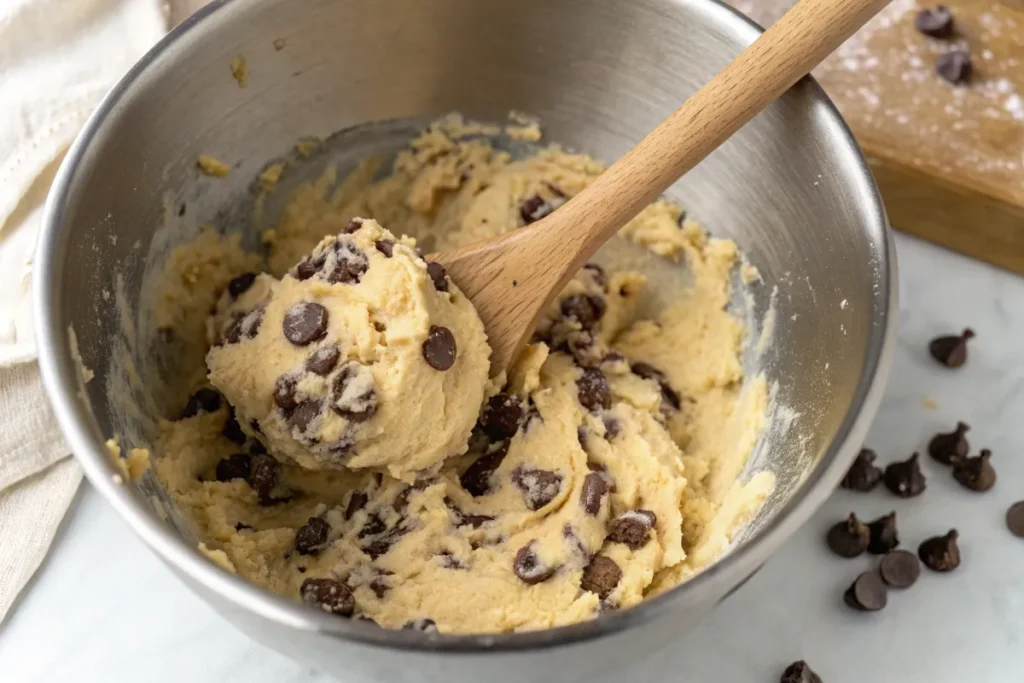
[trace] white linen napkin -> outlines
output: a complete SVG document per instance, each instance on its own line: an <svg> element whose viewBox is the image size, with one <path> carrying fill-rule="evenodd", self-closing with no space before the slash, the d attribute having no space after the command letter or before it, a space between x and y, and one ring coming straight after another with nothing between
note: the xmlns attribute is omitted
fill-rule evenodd
<svg viewBox="0 0 1024 683"><path fill-rule="evenodd" d="M46 194L61 159L93 108L112 85L166 31L166 13L159 0L0 0L0 621L42 561L82 477L80 468L70 458L40 383L32 323L30 288L32 259Z"/></svg>

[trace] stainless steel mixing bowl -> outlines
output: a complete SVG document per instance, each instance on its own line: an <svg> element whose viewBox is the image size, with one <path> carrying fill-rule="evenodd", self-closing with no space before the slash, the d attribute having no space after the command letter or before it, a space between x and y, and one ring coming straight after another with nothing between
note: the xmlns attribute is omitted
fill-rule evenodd
<svg viewBox="0 0 1024 683"><path fill-rule="evenodd" d="M113 433L131 432L131 419L112 410L111 350L123 343L122 313L132 328L144 274L166 250L158 243L205 219L222 227L242 224L223 207L239 203L265 160L286 153L301 135L322 135L368 121L431 117L455 110L482 120L501 120L512 108L538 115L551 139L606 160L615 159L759 34L756 25L714 0L229 0L213 3L162 40L108 96L71 149L55 182L37 255L35 286L42 373L62 428L93 485L180 577L241 630L302 662L359 680L458 682L484 679L494 683L528 680L594 681L619 678L628 666L631 680L653 679L684 667L669 654L641 668L635 664L667 646L753 573L831 492L860 444L880 399L894 341L895 265L885 215L867 167L847 129L816 83L806 78L668 192L714 233L737 241L765 280L750 293L752 319L764 322L771 345L763 356L747 355L775 386L772 424L746 471L768 468L778 477L777 489L731 554L693 580L640 606L573 626L540 632L461 637L387 631L333 617L265 592L216 567L197 552L194 541L162 517L140 489L115 483L103 441ZM235 164L230 177L219 182L196 176L195 159L208 151ZM227 66L237 54L249 64L248 87L237 87ZM82 361L97 374L84 388L80 384L71 329ZM187 199L188 215L178 220L176 207ZM127 295L118 308L113 291Z"/></svg>

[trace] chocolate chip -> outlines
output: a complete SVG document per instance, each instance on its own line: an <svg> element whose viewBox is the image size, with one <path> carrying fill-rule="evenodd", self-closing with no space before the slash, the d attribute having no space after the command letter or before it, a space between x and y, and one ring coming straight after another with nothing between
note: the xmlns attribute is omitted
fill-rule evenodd
<svg viewBox="0 0 1024 683"><path fill-rule="evenodd" d="M912 553L905 550L895 550L886 554L879 563L879 572L883 580L888 586L896 588L906 588L914 584L920 575L920 564L917 557Z"/></svg>
<svg viewBox="0 0 1024 683"><path fill-rule="evenodd" d="M605 271L603 267L595 263L586 263L583 267L590 275L594 282L603 289L607 289L608 279Z"/></svg>
<svg viewBox="0 0 1024 683"><path fill-rule="evenodd" d="M931 570L938 572L949 572L957 568L960 564L961 559L958 544L958 532L952 528L946 535L932 537L922 542L918 548L918 555L922 563Z"/></svg>
<svg viewBox="0 0 1024 683"><path fill-rule="evenodd" d="M612 350L605 354L601 361L603 363L615 364L616 363L623 362L626 360L624 355L620 352L615 350Z"/></svg>
<svg viewBox="0 0 1024 683"><path fill-rule="evenodd" d="M236 531L250 530L254 528L253 527L242 522L238 522L234 527Z"/></svg>
<svg viewBox="0 0 1024 683"><path fill-rule="evenodd" d="M866 492L875 488L882 479L882 470L873 464L877 456L875 452L865 448L860 451L841 483L841 488L862 492Z"/></svg>
<svg viewBox="0 0 1024 683"><path fill-rule="evenodd" d="M480 421L481 427L491 440L496 441L508 439L516 434L524 418L524 411L522 401L516 396L504 392L495 395L489 399Z"/></svg>
<svg viewBox="0 0 1024 683"><path fill-rule="evenodd" d="M375 560L389 552L394 545L408 530L397 527L392 529L387 533L362 548L365 553L373 560Z"/></svg>
<svg viewBox="0 0 1024 683"><path fill-rule="evenodd" d="M515 573L525 584L532 585L545 581L555 573L557 567L545 565L534 550L534 542L532 541L525 546L519 549L514 557L513 568Z"/></svg>
<svg viewBox="0 0 1024 683"><path fill-rule="evenodd" d="M451 368L455 361L457 351L455 338L451 331L445 327L431 325L428 335L422 346L422 355L429 366L439 371L445 371Z"/></svg>
<svg viewBox="0 0 1024 683"><path fill-rule="evenodd" d="M449 569L458 570L462 570L468 567L464 564L456 557L451 553L446 551L441 553L437 556L440 560L443 567Z"/></svg>
<svg viewBox="0 0 1024 683"><path fill-rule="evenodd" d="M990 462L991 450L983 449L978 456L965 458L954 463L952 473L955 480L967 489L979 492L987 491L993 487L996 481L996 472Z"/></svg>
<svg viewBox="0 0 1024 683"><path fill-rule="evenodd" d="M369 587L374 593L378 599L382 599L387 592L391 588L384 576L380 576L375 578L369 583Z"/></svg>
<svg viewBox="0 0 1024 683"><path fill-rule="evenodd" d="M211 388L204 387L197 390L188 400L182 414L182 419L193 417L201 413L210 413L215 412L220 408L221 402L221 396L219 392Z"/></svg>
<svg viewBox="0 0 1024 683"><path fill-rule="evenodd" d="M883 555L896 548L899 544L898 532L895 512L892 512L868 523L870 538L867 550L870 554Z"/></svg>
<svg viewBox="0 0 1024 683"><path fill-rule="evenodd" d="M822 683L822 679L813 671L805 661L801 660L793 663L788 666L783 673L780 679L780 683Z"/></svg>
<svg viewBox="0 0 1024 683"><path fill-rule="evenodd" d="M870 529L858 519L855 514L851 513L848 519L833 525L829 530L826 537L829 548L836 554L845 558L852 558L863 554L867 548L870 540Z"/></svg>
<svg viewBox="0 0 1024 683"><path fill-rule="evenodd" d="M555 210L562 202L550 202L546 200L538 195L532 195L524 200L520 206L520 216L525 226L529 225L547 216Z"/></svg>
<svg viewBox="0 0 1024 683"><path fill-rule="evenodd" d="M282 325L284 336L292 343L299 346L304 346L323 338L326 334L328 325L328 313L326 308L320 304L309 302L294 304L285 314Z"/></svg>
<svg viewBox="0 0 1024 683"><path fill-rule="evenodd" d="M303 602L308 605L318 607L324 611L333 614L346 617L351 616L355 608L355 601L351 591L345 583L337 580L325 578L315 579L309 578L304 580L300 588L300 595Z"/></svg>
<svg viewBox="0 0 1024 683"><path fill-rule="evenodd" d="M339 239L334 244L333 263L324 262L328 271L324 277L330 284L358 284L363 274L368 270L369 262L367 257L354 243L347 239Z"/></svg>
<svg viewBox="0 0 1024 683"><path fill-rule="evenodd" d="M576 294L566 298L561 302L560 309L562 316L570 320L574 320L585 330L594 330L598 323L603 317L607 308L605 301L601 297L585 294Z"/></svg>
<svg viewBox="0 0 1024 683"><path fill-rule="evenodd" d="M276 380L273 395L274 402L283 412L286 416L291 414L297 406L296 392L297 388L297 381L293 376L283 375Z"/></svg>
<svg viewBox="0 0 1024 683"><path fill-rule="evenodd" d="M251 457L247 454L243 453L235 453L219 461L216 466L216 479L220 482L226 482L236 479L248 479L251 473L252 465Z"/></svg>
<svg viewBox="0 0 1024 683"><path fill-rule="evenodd" d="M295 275L296 279L303 281L308 279L317 273L323 266L326 260L326 256L322 254L316 257L308 256L302 259L295 267Z"/></svg>
<svg viewBox="0 0 1024 683"><path fill-rule="evenodd" d="M320 376L327 376L336 366L340 357L340 350L338 346L334 344L329 344L317 350L306 359L305 366L306 370Z"/></svg>
<svg viewBox="0 0 1024 683"><path fill-rule="evenodd" d="M638 550L647 544L650 539L649 533L656 523L656 516L654 512L648 510L638 509L623 513L610 523L607 538L611 541L626 544L631 550Z"/></svg>
<svg viewBox="0 0 1024 683"><path fill-rule="evenodd" d="M920 469L918 453L914 453L908 460L889 464L886 468L883 477L884 485L893 493L904 498L914 497L921 494L926 489L925 478Z"/></svg>
<svg viewBox="0 0 1024 683"><path fill-rule="evenodd" d="M259 307L240 317L236 317L234 321L225 333L224 339L229 344L239 343L241 341L252 339L258 332L261 325L264 313L264 309Z"/></svg>
<svg viewBox="0 0 1024 683"><path fill-rule="evenodd" d="M332 384L332 398L331 407L336 413L352 422L360 423L372 419L379 405L372 372L368 367L355 361L348 361L341 366Z"/></svg>
<svg viewBox="0 0 1024 683"><path fill-rule="evenodd" d="M659 384L659 386L663 400L669 405L676 410L681 409L681 402L678 394L670 386L664 373L649 363L639 361L632 364L630 368L633 373L644 379L655 381Z"/></svg>
<svg viewBox="0 0 1024 683"><path fill-rule="evenodd" d="M500 465L507 453L509 443L503 442L493 451L480 457L469 466L460 477L460 482L463 488L474 497L482 496L491 490L492 476L494 472Z"/></svg>
<svg viewBox="0 0 1024 683"><path fill-rule="evenodd" d="M940 39L948 38L953 34L954 22L953 16L948 7L939 4L935 9L924 8L916 14L914 21L915 28L921 33L927 36Z"/></svg>
<svg viewBox="0 0 1024 683"><path fill-rule="evenodd" d="M256 278L256 273L244 273L232 279L229 283L227 289L231 296L236 299L248 290L252 285Z"/></svg>
<svg viewBox="0 0 1024 683"><path fill-rule="evenodd" d="M1011 505L1008 509L1006 515L1006 523L1007 527L1014 536L1024 538L1024 499Z"/></svg>
<svg viewBox="0 0 1024 683"><path fill-rule="evenodd" d="M329 523L318 517L310 517L306 524L297 531L295 542L296 551L301 555L314 555L327 546L329 534L331 530Z"/></svg>
<svg viewBox="0 0 1024 683"><path fill-rule="evenodd" d="M967 356L967 342L975 336L974 331L966 327L960 336L953 335L941 336L934 339L929 343L929 351L933 358L941 364L950 368L960 367L965 363Z"/></svg>
<svg viewBox="0 0 1024 683"><path fill-rule="evenodd" d="M322 402L318 399L307 399L300 402L288 417L287 422L291 429L301 435L306 435L310 425L322 414Z"/></svg>
<svg viewBox="0 0 1024 683"><path fill-rule="evenodd" d="M608 484L603 476L596 472L589 472L584 479L580 499L580 503L586 513L592 516L596 516L600 511L602 500L609 490Z"/></svg>
<svg viewBox="0 0 1024 683"><path fill-rule="evenodd" d="M968 82L972 75L973 70L971 58L968 52L958 49L954 49L939 56L936 63L936 71L938 75L950 84L957 85ZM957 367L962 364L962 360L956 363L950 363L939 360L950 367Z"/></svg>
<svg viewBox="0 0 1024 683"><path fill-rule="evenodd" d="M381 517L375 513L368 515L363 527L359 532L359 537L362 538L379 534L385 531L387 527L385 523Z"/></svg>
<svg viewBox="0 0 1024 683"><path fill-rule="evenodd" d="M246 435L242 430L235 416L233 407L229 413L221 432L223 436L232 442L238 445L243 445L247 439Z"/></svg>
<svg viewBox="0 0 1024 683"><path fill-rule="evenodd" d="M543 508L557 496L561 489L562 475L556 472L522 467L516 467L511 474L512 481L521 491L524 501L529 509L534 511Z"/></svg>
<svg viewBox="0 0 1024 683"><path fill-rule="evenodd" d="M249 484L256 492L262 504L267 504L273 500L272 495L280 477L281 466L273 457L267 454L252 456L251 472L247 480Z"/></svg>
<svg viewBox="0 0 1024 683"><path fill-rule="evenodd" d="M581 582L581 588L586 591L596 593L601 600L605 599L615 589L622 577L622 572L618 565L611 558L600 555L595 555L583 571Z"/></svg>
<svg viewBox="0 0 1024 683"><path fill-rule="evenodd" d="M363 218L352 218L346 225L342 230L342 234L352 234L358 231L362 226L363 222Z"/></svg>
<svg viewBox="0 0 1024 683"><path fill-rule="evenodd" d="M346 520L351 519L354 514L365 506L368 501L368 496L365 492L359 491L353 491L350 496L344 515Z"/></svg>
<svg viewBox="0 0 1024 683"><path fill-rule="evenodd" d="M621 425L615 418L605 415L602 419L605 429L605 439L611 441L621 432Z"/></svg>
<svg viewBox="0 0 1024 683"><path fill-rule="evenodd" d="M950 433L940 433L931 439L928 445L928 452L931 457L942 464L949 465L967 456L969 451L969 445L964 435L970 428L965 422L958 422L954 431Z"/></svg>
<svg viewBox="0 0 1024 683"><path fill-rule="evenodd" d="M440 263L432 262L427 262L427 272L434 285L435 290L439 292L448 292L448 283L445 269Z"/></svg>
<svg viewBox="0 0 1024 683"><path fill-rule="evenodd" d="M595 411L601 408L607 409L611 407L611 392L606 378L602 371L596 368L585 368L577 382L577 392L580 403L589 410Z"/></svg>
<svg viewBox="0 0 1024 683"><path fill-rule="evenodd" d="M879 611L887 605L887 587L876 572L864 572L858 576L848 589L844 595L844 600L848 606L861 611Z"/></svg>
<svg viewBox="0 0 1024 683"><path fill-rule="evenodd" d="M403 625L402 630L409 630L418 631L426 633L434 633L438 631L436 624L432 619L425 618L409 621Z"/></svg>
<svg viewBox="0 0 1024 683"><path fill-rule="evenodd" d="M389 239L380 239L375 242L375 248L387 258L391 258L393 255L394 241Z"/></svg>

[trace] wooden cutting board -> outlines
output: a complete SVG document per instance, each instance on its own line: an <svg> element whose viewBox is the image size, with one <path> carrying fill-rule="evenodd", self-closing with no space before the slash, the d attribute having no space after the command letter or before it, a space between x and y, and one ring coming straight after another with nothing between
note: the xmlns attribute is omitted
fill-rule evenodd
<svg viewBox="0 0 1024 683"><path fill-rule="evenodd" d="M870 162L894 227L1024 275L1024 0L942 0L955 14L956 36L946 41L919 35L912 23L917 10L934 4L912 0L895 0L814 73L847 120ZM933 65L940 54L955 47L970 51L975 72L969 85L951 86L936 75ZM796 0L727 0L766 27L779 17ZM170 0L172 24L204 4L205 0Z"/></svg>

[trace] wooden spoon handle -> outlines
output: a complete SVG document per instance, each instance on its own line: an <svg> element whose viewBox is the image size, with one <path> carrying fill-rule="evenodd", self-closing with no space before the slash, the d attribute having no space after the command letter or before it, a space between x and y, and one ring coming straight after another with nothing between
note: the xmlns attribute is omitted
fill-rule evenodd
<svg viewBox="0 0 1024 683"><path fill-rule="evenodd" d="M887 4L890 0L801 0L692 97L578 195L548 218L544 227L554 249L566 255L576 253L576 257L566 270L566 282L608 238L675 182L813 68Z"/></svg>

